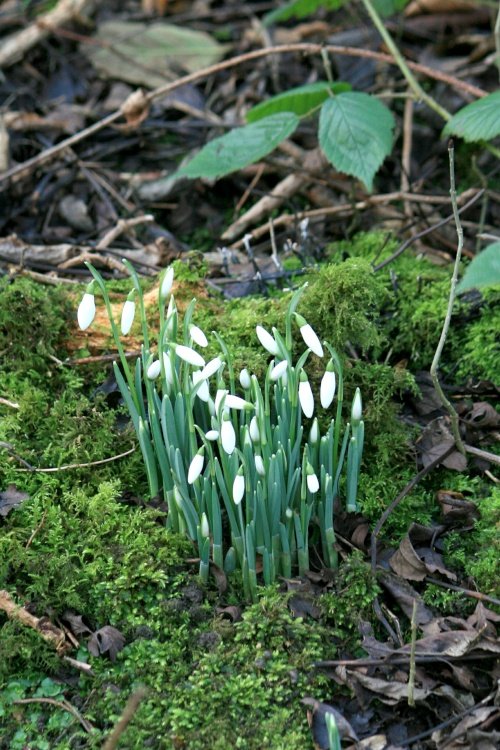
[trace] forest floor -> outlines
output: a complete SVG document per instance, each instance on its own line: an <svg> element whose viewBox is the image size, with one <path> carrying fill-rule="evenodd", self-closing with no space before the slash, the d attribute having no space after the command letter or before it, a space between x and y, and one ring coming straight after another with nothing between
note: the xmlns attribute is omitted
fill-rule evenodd
<svg viewBox="0 0 500 750"><path fill-rule="evenodd" d="M446 142L440 110L450 114L498 89L494 4L476 2L239 2L232 0L0 2L0 496L0 748L42 750L110 748L288 750L354 748L493 749L500 745L499 671L500 557L498 284L457 295L439 365L440 384L458 416L463 453L456 446L450 416L429 374L447 311L458 241L450 194L451 153L464 243L460 274L483 247L499 238L500 192L499 152L485 143ZM105 280L115 321L132 285L123 257L137 269L154 346L160 323L156 302L164 268L174 267L173 293L181 321L196 297L193 323L223 337L237 374L243 367L263 379L270 359L256 337L256 326L282 331L291 293L307 281L297 311L338 353L344 376L343 426L349 421L356 388L362 392L365 437L355 512L346 512L347 482L343 473L334 512L336 566L324 561L317 518L312 518L307 565L264 586L265 554L257 554L258 595L252 602L238 572L210 563L207 582L200 577L200 541L172 529L169 494L155 493L113 366L118 348L99 292L96 319L83 331L77 326L77 309L91 279L88 262ZM306 83L313 98L292 132L267 150L242 135L196 179L187 166L208 142L245 124L249 110ZM371 122L365 146L344 174L322 140L319 108L326 97L360 92L385 105L379 122ZM415 96L365 10L374 6L436 110ZM126 363L140 360L144 331L137 320L120 343ZM383 121L392 122L387 151L371 165ZM307 368L316 400L325 366L317 356ZM208 360L220 350L209 335ZM290 17L268 17L286 5Z"/></svg>

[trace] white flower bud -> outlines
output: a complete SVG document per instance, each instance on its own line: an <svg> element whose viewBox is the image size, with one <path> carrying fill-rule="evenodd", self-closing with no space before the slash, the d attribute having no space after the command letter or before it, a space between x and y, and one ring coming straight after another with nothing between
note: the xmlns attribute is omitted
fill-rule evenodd
<svg viewBox="0 0 500 750"><path fill-rule="evenodd" d="M193 386L196 386L201 380L201 384L197 390L196 394L203 402L208 402L210 396L208 384L207 380L201 377L201 370L193 371L192 378Z"/></svg>
<svg viewBox="0 0 500 750"><path fill-rule="evenodd" d="M286 517L287 519L291 519L293 516L293 511L291 508L287 508L285 512Z"/></svg>
<svg viewBox="0 0 500 750"><path fill-rule="evenodd" d="M216 393L215 400L215 411L217 415L219 411L219 410L222 400L226 398L228 393L227 389L218 389Z"/></svg>
<svg viewBox="0 0 500 750"><path fill-rule="evenodd" d="M257 473L261 476L265 476L265 468L263 460L261 456L259 455L255 455L255 466Z"/></svg>
<svg viewBox="0 0 500 750"><path fill-rule="evenodd" d="M300 404L303 412L306 417L312 417L314 410L314 400L312 390L306 375L303 370L300 375L299 391L298 392Z"/></svg>
<svg viewBox="0 0 500 750"><path fill-rule="evenodd" d="M92 323L95 317L96 311L94 294L86 292L83 296L78 308L77 316L78 324L81 330L86 330Z"/></svg>
<svg viewBox="0 0 500 750"><path fill-rule="evenodd" d="M201 378L207 379L217 372L220 367L222 366L223 362L219 357L215 357L207 363L201 371Z"/></svg>
<svg viewBox="0 0 500 750"><path fill-rule="evenodd" d="M231 455L234 451L236 444L236 435L232 423L229 419L223 420L220 432L220 436L222 447L227 454Z"/></svg>
<svg viewBox="0 0 500 750"><path fill-rule="evenodd" d="M171 385L174 383L174 379L173 370L169 354L163 351L163 362L166 381Z"/></svg>
<svg viewBox="0 0 500 750"><path fill-rule="evenodd" d="M159 375L161 371L161 367L160 360L154 360L149 366L146 373L149 380L155 380Z"/></svg>
<svg viewBox="0 0 500 750"><path fill-rule="evenodd" d="M133 299L127 299L124 304L122 311L121 318L121 331L122 335L128 335L131 329L134 320L135 312L135 303Z"/></svg>
<svg viewBox="0 0 500 750"><path fill-rule="evenodd" d="M250 436L253 443L260 443L260 432L258 424L257 416L253 416L250 422L249 429Z"/></svg>
<svg viewBox="0 0 500 750"><path fill-rule="evenodd" d="M270 379L274 382L278 380L286 373L288 367L288 363L285 359L274 366L270 374Z"/></svg>
<svg viewBox="0 0 500 750"><path fill-rule="evenodd" d="M300 314L295 313L295 316L300 328L300 332L305 343L319 358L324 356L323 348L317 335L313 329Z"/></svg>
<svg viewBox="0 0 500 750"><path fill-rule="evenodd" d="M184 361L191 365L204 368L206 362L200 354L190 347L183 345L175 345L174 349L177 356L178 356Z"/></svg>
<svg viewBox="0 0 500 750"><path fill-rule="evenodd" d="M189 327L189 334L192 340L198 345L204 348L208 346L208 341L204 332L197 326L192 323Z"/></svg>
<svg viewBox="0 0 500 750"><path fill-rule="evenodd" d="M240 397L234 395L226 392L225 405L226 408L235 409L237 410L252 409L254 408L253 404Z"/></svg>
<svg viewBox="0 0 500 750"><path fill-rule="evenodd" d="M321 381L320 390L320 398L321 406L326 409L330 406L335 395L336 387L336 376L333 367L333 362L330 360Z"/></svg>
<svg viewBox="0 0 500 750"><path fill-rule="evenodd" d="M251 384L251 380L250 375L246 367L240 371L239 378L241 386L246 390L250 389Z"/></svg>
<svg viewBox="0 0 500 750"><path fill-rule="evenodd" d="M166 271L164 275L161 283L160 292L160 297L163 302L165 301L172 288L174 277L174 270L172 266L169 266Z"/></svg>
<svg viewBox="0 0 500 750"><path fill-rule="evenodd" d="M320 437L318 419L314 418L309 435L309 441L311 445L316 445L319 441Z"/></svg>
<svg viewBox="0 0 500 750"><path fill-rule="evenodd" d="M208 520L206 515L203 511L201 518L200 530L201 532L202 537L207 538L209 538L210 534L210 532Z"/></svg>
<svg viewBox="0 0 500 750"><path fill-rule="evenodd" d="M354 425L360 423L362 416L362 402L360 390L359 388L356 388L355 395L352 403L351 414L351 420Z"/></svg>
<svg viewBox="0 0 500 750"><path fill-rule="evenodd" d="M218 440L219 436L219 432L214 429L210 429L212 430L207 431L205 435L205 438L210 441L214 441Z"/></svg>
<svg viewBox="0 0 500 750"><path fill-rule="evenodd" d="M240 467L236 476L233 483L232 494L235 505L239 505L243 498L245 490L245 479L243 475L243 469Z"/></svg>
<svg viewBox="0 0 500 750"><path fill-rule="evenodd" d="M192 484L197 480L201 473L203 469L204 461L204 448L201 448L195 455L192 460L189 467L187 480L188 484Z"/></svg>
<svg viewBox="0 0 500 750"><path fill-rule="evenodd" d="M279 349L277 343L271 334L265 329L262 326L258 325L256 327L256 333L259 340L261 344L267 351L273 355L277 355L279 353Z"/></svg>
<svg viewBox="0 0 500 750"><path fill-rule="evenodd" d="M309 492L313 494L317 493L319 489L319 483L318 478L314 471L313 467L309 463L307 466L307 475L306 479Z"/></svg>

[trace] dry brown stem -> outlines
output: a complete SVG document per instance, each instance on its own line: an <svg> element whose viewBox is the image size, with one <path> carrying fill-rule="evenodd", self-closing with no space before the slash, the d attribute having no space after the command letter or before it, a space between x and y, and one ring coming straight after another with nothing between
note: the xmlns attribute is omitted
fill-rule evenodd
<svg viewBox="0 0 500 750"><path fill-rule="evenodd" d="M45 617L39 618L34 616L23 607L16 604L8 592L4 590L0 590L0 610L4 611L10 619L16 620L22 624L37 631L45 641L55 648L58 654L62 654L71 649L71 645L67 641L64 632L51 623L49 619Z"/></svg>

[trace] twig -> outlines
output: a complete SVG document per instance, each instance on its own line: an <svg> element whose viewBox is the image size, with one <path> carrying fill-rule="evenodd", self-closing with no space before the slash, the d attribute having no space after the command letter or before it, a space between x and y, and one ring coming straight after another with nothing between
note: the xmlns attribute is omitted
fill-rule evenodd
<svg viewBox="0 0 500 750"><path fill-rule="evenodd" d="M148 690L144 687L139 687L129 698L120 718L102 747L102 750L114 750L117 746L120 738L133 717L140 703L147 694Z"/></svg>
<svg viewBox="0 0 500 750"><path fill-rule="evenodd" d="M17 620L22 624L33 629L38 632L43 639L56 649L58 654L62 654L71 648L66 639L64 632L51 623L46 617L39 618L34 616L23 607L16 604L8 592L4 590L0 590L0 610L4 611L10 619Z"/></svg>
<svg viewBox="0 0 500 750"><path fill-rule="evenodd" d="M438 730L443 729L458 723L462 718L473 713L479 708L485 705L494 697L495 693L493 692L476 704L453 716L453 717L438 724L429 729L424 731L419 734L409 738L405 742L405 746L410 746L433 734Z"/></svg>
<svg viewBox="0 0 500 750"><path fill-rule="evenodd" d="M10 408L18 410L20 407L18 403L10 401L9 400L2 397L0 397L0 405L6 406Z"/></svg>
<svg viewBox="0 0 500 750"><path fill-rule="evenodd" d="M438 368L441 356L446 340L451 320L452 311L456 295L456 288L463 244L463 230L461 225L457 206L455 184L454 157L454 144L450 141L448 149L450 170L450 194L456 227L458 241L455 262L450 287L450 292L447 310L441 334L435 354L431 365L430 372L434 387L440 399L441 403L449 413L451 424L451 428L457 449L465 456L466 452L460 435L458 414L446 396L441 386L438 375Z"/></svg>
<svg viewBox="0 0 500 750"><path fill-rule="evenodd" d="M463 588L440 580L427 577L426 581L433 584L462 594L467 597L481 601L485 601L494 605L500 606L500 599L476 591Z"/></svg>
<svg viewBox="0 0 500 750"><path fill-rule="evenodd" d="M401 181L400 186L402 192L409 192L410 186L411 160L413 128L413 116L414 102L412 98L405 99L403 123L403 141L401 162ZM409 201L404 201L404 212L407 217L411 218L413 214L412 206Z"/></svg>
<svg viewBox="0 0 500 750"><path fill-rule="evenodd" d="M408 704L411 708L415 706L414 692L416 671L416 653L417 619L417 599L414 597L413 602L411 622L411 634L410 657L409 665L408 688Z"/></svg>
<svg viewBox="0 0 500 750"><path fill-rule="evenodd" d="M41 697L31 698L13 700L12 704L17 705L37 703L41 704L45 703L53 705L70 713L78 720L87 733L91 733L94 729L93 725L87 720L68 702L64 700L60 701L51 698Z"/></svg>
<svg viewBox="0 0 500 750"><path fill-rule="evenodd" d="M500 466L500 456L484 450L471 446L467 444L464 444L465 450L468 453Z"/></svg>
<svg viewBox="0 0 500 750"><path fill-rule="evenodd" d="M78 463L60 466L60 467L40 468L34 467L17 470L23 472L50 473L73 469L83 468L105 464L125 457L129 455L135 451L135 446L120 454L107 458L95 461L83 463Z"/></svg>
<svg viewBox="0 0 500 750"><path fill-rule="evenodd" d="M218 73L267 56L291 53L314 54L321 54L323 49L334 54L372 59L396 65L392 55L354 47L311 43L294 43L253 51L227 60L180 78L145 95L146 105L178 88ZM127 101L137 93L133 92L118 110L51 147L0 175L0 184L7 183L13 178L20 179L27 175L33 170L52 159L66 149L84 140L119 120L127 108ZM407 62L407 66L416 73L420 73L432 79L442 81L454 89L469 93L477 98L486 97L487 92L451 76L418 63Z"/></svg>
<svg viewBox="0 0 500 750"><path fill-rule="evenodd" d="M75 366L115 361L117 357L116 352L111 354L90 356L77 359L70 359L63 361L63 365L68 366ZM127 359L131 359L135 357L139 357L142 353L139 351L126 351L123 356Z"/></svg>
<svg viewBox="0 0 500 750"><path fill-rule="evenodd" d="M97 244L95 250L98 251L103 250L108 248L114 240L122 234L126 232L131 228L137 225L145 223L151 223L155 220L153 215L149 214L123 219L119 219L115 227L108 231Z"/></svg>

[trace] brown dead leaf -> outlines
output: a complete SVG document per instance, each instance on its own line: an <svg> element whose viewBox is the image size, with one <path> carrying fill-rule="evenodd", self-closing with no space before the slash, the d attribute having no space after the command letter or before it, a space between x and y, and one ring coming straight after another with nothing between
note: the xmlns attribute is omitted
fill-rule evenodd
<svg viewBox="0 0 500 750"><path fill-rule="evenodd" d="M434 618L432 611L425 605L421 596L408 582L397 576L388 572L384 571L380 574L379 581L384 588L392 595L408 618L411 620L413 609L413 601L417 602L416 617L417 625L421 626L431 622Z"/></svg>
<svg viewBox="0 0 500 750"><path fill-rule="evenodd" d="M10 512L14 508L21 504L25 500L29 499L30 495L26 493L18 491L16 484L10 484L5 491L0 492L0 516L6 517Z"/></svg>
<svg viewBox="0 0 500 750"><path fill-rule="evenodd" d="M408 534L406 535L401 542L398 549L389 560L389 564L392 570L398 575L407 580L419 581L424 580L427 574L427 570L426 566L418 556L415 551Z"/></svg>
<svg viewBox="0 0 500 750"><path fill-rule="evenodd" d="M437 459L442 455L454 447L455 443L454 439L448 427L448 418L440 417L431 421L424 429L417 443L419 449L421 453L422 462L424 467L428 465ZM467 459L458 450L454 450L441 460L441 466L458 471L464 471L467 467Z"/></svg>
<svg viewBox="0 0 500 750"><path fill-rule="evenodd" d="M341 738L349 739L355 742L359 741L355 731L351 725L337 709L330 705L316 700L310 697L305 697L300 702L312 709L308 711L308 722L312 732L314 744L317 750L329 750L329 744L325 718L328 713L333 715Z"/></svg>
<svg viewBox="0 0 500 750"><path fill-rule="evenodd" d="M467 524L466 528L472 527L477 519L480 515L479 510L474 502L469 501L465 499L462 493L449 490L439 490L437 494L437 499L440 505L447 524L455 523L459 521L463 521Z"/></svg>
<svg viewBox="0 0 500 750"><path fill-rule="evenodd" d="M91 654L96 657L108 653L110 660L115 661L117 654L125 647L125 638L120 631L112 626L107 625L93 633L88 642L88 649Z"/></svg>
<svg viewBox="0 0 500 750"><path fill-rule="evenodd" d="M240 607L234 605L230 605L225 607L217 607L216 611L221 617L225 617L229 618L233 622L239 622L242 618L242 611Z"/></svg>
<svg viewBox="0 0 500 750"><path fill-rule="evenodd" d="M463 740L470 740L470 730L482 725L494 714L499 712L498 708L494 706L484 706L478 708L472 713L466 716L458 723L450 734L448 728L444 730L439 730L433 733L432 738L439 748L441 746L451 749L458 750L458 748L464 749L464 747L470 748L474 746L470 744L465 746ZM485 738L490 742L495 740L489 732ZM488 746L480 745L482 750ZM459 743L455 742L460 739Z"/></svg>
<svg viewBox="0 0 500 750"><path fill-rule="evenodd" d="M228 584L227 577L223 569L222 569L212 562L210 562L210 571L214 577L218 590L220 595L224 594L227 589Z"/></svg>
<svg viewBox="0 0 500 750"><path fill-rule="evenodd" d="M82 615L77 615L69 611L63 613L62 619L69 624L72 631L74 635L91 635L92 632L83 621Z"/></svg>
<svg viewBox="0 0 500 750"><path fill-rule="evenodd" d="M492 405L487 402L476 402L462 419L470 426L477 428L497 428L500 424L500 416Z"/></svg>

